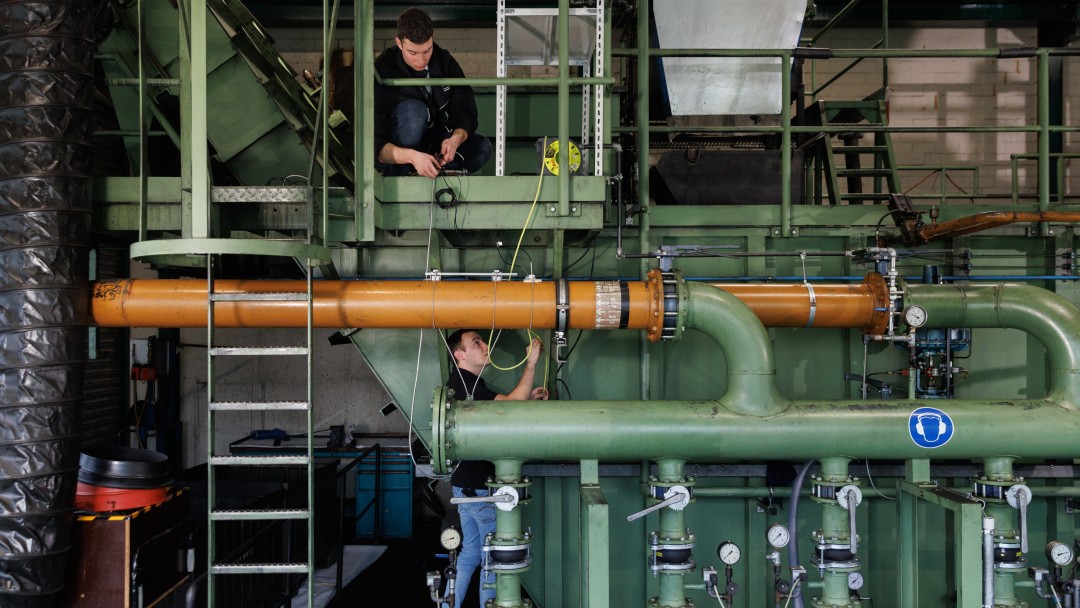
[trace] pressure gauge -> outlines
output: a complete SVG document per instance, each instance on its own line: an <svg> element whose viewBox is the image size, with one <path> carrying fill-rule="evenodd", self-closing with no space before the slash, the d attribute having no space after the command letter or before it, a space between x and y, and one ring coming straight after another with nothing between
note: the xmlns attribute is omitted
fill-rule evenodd
<svg viewBox="0 0 1080 608"><path fill-rule="evenodd" d="M860 572L850 572L848 576L848 588L851 590L856 591L860 589L864 586L864 579Z"/></svg>
<svg viewBox="0 0 1080 608"><path fill-rule="evenodd" d="M927 322L928 315L925 309L920 306L914 305L908 307L904 312L904 320L909 327L916 328L922 327Z"/></svg>
<svg viewBox="0 0 1080 608"><path fill-rule="evenodd" d="M770 545L778 549L787 546L790 540L790 532L784 525L777 523L771 526L767 531L767 540Z"/></svg>
<svg viewBox="0 0 1080 608"><path fill-rule="evenodd" d="M724 541L717 547L717 555L722 562L727 565L733 565L738 562L741 557L741 550L734 542L728 541Z"/></svg>
<svg viewBox="0 0 1080 608"><path fill-rule="evenodd" d="M1065 566L1069 564L1073 561L1073 552L1070 546L1064 543L1053 541L1046 546L1046 555L1051 562L1059 566Z"/></svg>
<svg viewBox="0 0 1080 608"><path fill-rule="evenodd" d="M455 528L450 527L443 530L440 536L440 544L446 549L450 551L456 550L460 547L462 540L461 532Z"/></svg>

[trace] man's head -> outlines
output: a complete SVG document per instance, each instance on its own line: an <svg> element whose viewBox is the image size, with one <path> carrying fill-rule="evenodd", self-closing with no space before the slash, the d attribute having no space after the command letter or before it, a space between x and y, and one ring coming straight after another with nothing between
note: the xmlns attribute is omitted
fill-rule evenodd
<svg viewBox="0 0 1080 608"><path fill-rule="evenodd" d="M458 329L448 337L447 342L452 355L453 363L459 367L478 375L488 361L488 347L477 330L465 329Z"/></svg>
<svg viewBox="0 0 1080 608"><path fill-rule="evenodd" d="M415 8L410 8L401 13L397 22L397 34L395 41L402 54L407 65L414 70L419 71L426 69L431 57L433 49L433 22L425 11Z"/></svg>

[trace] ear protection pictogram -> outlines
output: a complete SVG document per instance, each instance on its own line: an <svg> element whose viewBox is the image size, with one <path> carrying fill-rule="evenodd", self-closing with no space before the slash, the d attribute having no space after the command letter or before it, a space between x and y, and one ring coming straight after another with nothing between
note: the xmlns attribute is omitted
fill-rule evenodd
<svg viewBox="0 0 1080 608"><path fill-rule="evenodd" d="M937 434L938 438L946 432L947 428L946 423L939 414L926 413L918 415L916 425L916 431L925 438L926 436L925 429L923 425L924 419L932 419L936 420L938 425Z"/></svg>

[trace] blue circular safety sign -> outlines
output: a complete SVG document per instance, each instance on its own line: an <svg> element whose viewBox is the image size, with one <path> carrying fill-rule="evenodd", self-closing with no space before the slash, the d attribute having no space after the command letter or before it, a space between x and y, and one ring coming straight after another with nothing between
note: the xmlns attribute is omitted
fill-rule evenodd
<svg viewBox="0 0 1080 608"><path fill-rule="evenodd" d="M925 448L937 448L947 444L954 434L954 424L952 420L944 411L930 407L922 407L913 411L909 417L909 435L916 445Z"/></svg>

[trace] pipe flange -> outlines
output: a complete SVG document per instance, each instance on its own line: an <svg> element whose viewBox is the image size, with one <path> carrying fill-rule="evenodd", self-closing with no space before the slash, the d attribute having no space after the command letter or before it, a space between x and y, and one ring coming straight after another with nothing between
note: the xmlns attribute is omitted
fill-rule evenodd
<svg viewBox="0 0 1080 608"><path fill-rule="evenodd" d="M683 313L680 306L680 301L684 296L684 288L681 274L679 271L661 273L661 284L663 297L662 305L661 341L672 341L681 337L681 329L683 325L681 317Z"/></svg>
<svg viewBox="0 0 1080 608"><path fill-rule="evenodd" d="M432 416L431 459L433 471L437 474L444 475L449 473L451 462L448 458L449 445L446 433L449 429L448 415L451 406L450 389L444 386L440 386L434 390L432 405Z"/></svg>
<svg viewBox="0 0 1080 608"><path fill-rule="evenodd" d="M651 572L656 573L666 571L693 571L696 567L696 562L691 555L686 561L678 563L667 563L657 559L656 554L651 554L649 558L649 568Z"/></svg>
<svg viewBox="0 0 1080 608"><path fill-rule="evenodd" d="M889 288L887 282L881 274L872 272L865 275L864 282L871 296L873 309L870 324L861 328L865 335L883 335L888 328L889 312Z"/></svg>

